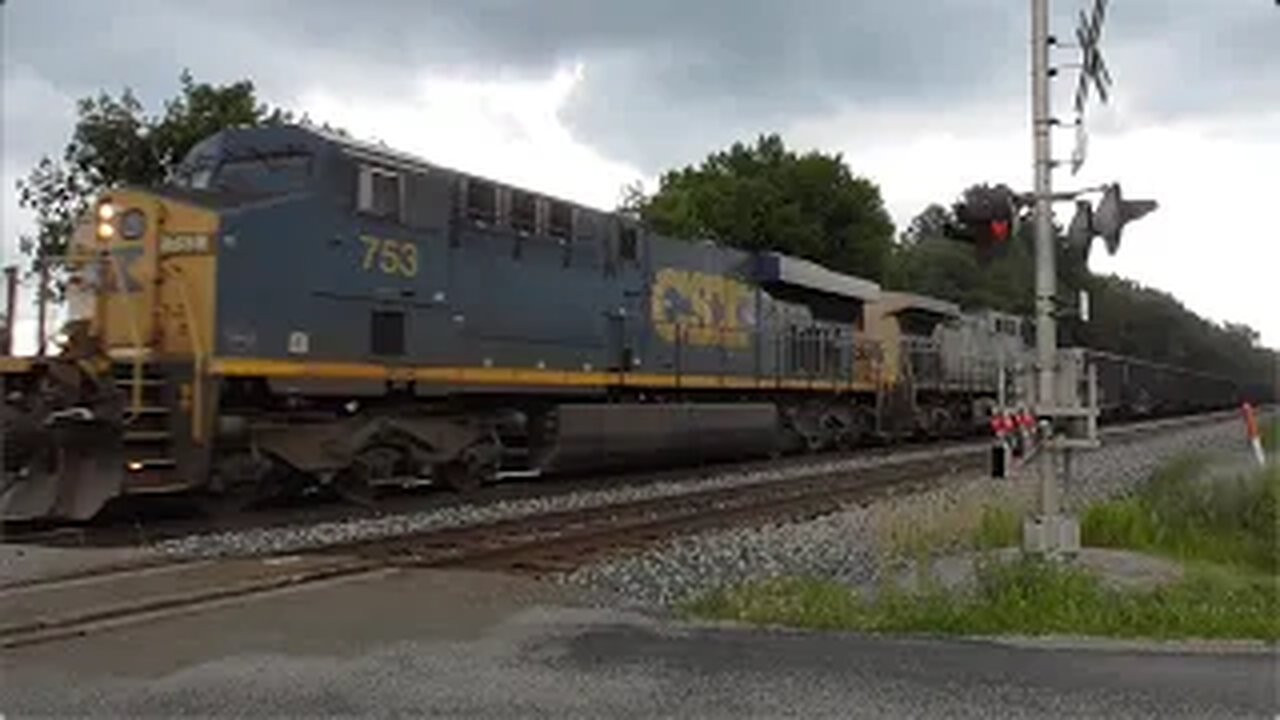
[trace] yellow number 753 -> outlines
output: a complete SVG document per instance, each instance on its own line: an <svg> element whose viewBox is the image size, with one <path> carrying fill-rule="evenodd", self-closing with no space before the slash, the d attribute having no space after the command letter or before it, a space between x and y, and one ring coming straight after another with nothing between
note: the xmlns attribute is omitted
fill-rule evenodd
<svg viewBox="0 0 1280 720"><path fill-rule="evenodd" d="M378 238L370 236L361 236L360 240L364 245L365 249L362 266L365 271L376 269L385 274L411 278L416 276L418 269L417 246L412 242Z"/></svg>

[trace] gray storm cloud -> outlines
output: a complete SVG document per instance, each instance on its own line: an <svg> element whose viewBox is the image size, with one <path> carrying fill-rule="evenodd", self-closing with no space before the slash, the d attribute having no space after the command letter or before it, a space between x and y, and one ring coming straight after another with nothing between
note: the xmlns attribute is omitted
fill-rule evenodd
<svg viewBox="0 0 1280 720"><path fill-rule="evenodd" d="M992 0L889 2L882 0L729 0L618 2L591 0L469 0L465 2L232 0L178 3L147 0L107 5L86 0L11 0L3 13L6 80L18 72L30 73L67 97L129 85L151 101L172 93L178 70L188 66L200 77L220 81L252 76L267 98L285 102L302 83L390 98L408 89L422 70L478 76L542 76L569 62L583 62L587 72L562 117L583 141L648 171L686 160L719 142L848 106L922 113L956 113L975 106L1007 103L1025 91L1026 3ZM1260 0L1114 0L1107 33L1113 68L1141 114L1180 118L1246 110L1280 97L1280 9ZM32 147L44 140L33 111L6 112L6 151L24 155L58 150ZM1067 32L1081 3L1056 0L1058 30ZM13 97L6 88L6 104L48 101L49 93Z"/></svg>

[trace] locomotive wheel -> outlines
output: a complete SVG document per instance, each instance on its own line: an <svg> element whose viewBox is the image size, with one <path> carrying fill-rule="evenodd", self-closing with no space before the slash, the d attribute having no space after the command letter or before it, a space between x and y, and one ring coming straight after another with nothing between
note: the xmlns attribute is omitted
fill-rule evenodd
<svg viewBox="0 0 1280 720"><path fill-rule="evenodd" d="M202 510L211 517L230 517L279 502L298 495L309 484L307 478L292 468L266 457L252 455L246 451L223 458L212 475L207 493L201 499Z"/></svg>
<svg viewBox="0 0 1280 720"><path fill-rule="evenodd" d="M407 454L402 449L388 445L377 445L366 449L357 456L350 467L341 472L334 478L333 489L338 496L347 501L368 507L372 507L376 505L379 486L391 483L409 474Z"/></svg>
<svg viewBox="0 0 1280 720"><path fill-rule="evenodd" d="M433 480L442 486L464 495L474 494L481 487L483 479L480 474L460 461L437 464L433 469Z"/></svg>
<svg viewBox="0 0 1280 720"><path fill-rule="evenodd" d="M466 448L456 458L434 465L432 471L433 482L463 494L473 494L487 481L496 477L502 455L502 446L496 435L491 435Z"/></svg>

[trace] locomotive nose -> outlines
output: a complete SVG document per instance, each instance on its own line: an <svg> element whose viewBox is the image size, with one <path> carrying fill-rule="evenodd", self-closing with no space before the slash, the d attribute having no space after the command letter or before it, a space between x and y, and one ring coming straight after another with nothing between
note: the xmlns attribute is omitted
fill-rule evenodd
<svg viewBox="0 0 1280 720"><path fill-rule="evenodd" d="M220 218L212 209L158 192L122 188L104 194L75 228L66 254L68 321L57 349L48 357L22 359L26 366L13 372L9 387L22 392L3 407L6 446L24 448L23 452L6 451L0 494L0 515L6 520L41 518L87 519L113 497L179 481L164 474L179 454L178 431L191 425L201 410L200 402L181 403L156 390L161 376L193 377L211 348L214 288L214 249Z"/></svg>

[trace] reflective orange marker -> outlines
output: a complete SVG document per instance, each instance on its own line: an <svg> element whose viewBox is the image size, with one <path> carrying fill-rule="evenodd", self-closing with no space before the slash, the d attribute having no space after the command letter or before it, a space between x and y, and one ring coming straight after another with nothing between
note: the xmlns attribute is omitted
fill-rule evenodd
<svg viewBox="0 0 1280 720"><path fill-rule="evenodd" d="M1265 455L1262 447L1258 425L1255 411L1250 403L1246 402L1242 404L1242 412L1245 421L1247 437L1254 452L1255 458L1260 466L1265 465Z"/></svg>

